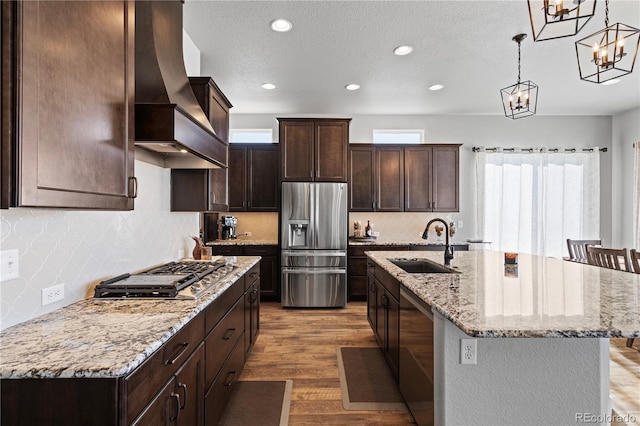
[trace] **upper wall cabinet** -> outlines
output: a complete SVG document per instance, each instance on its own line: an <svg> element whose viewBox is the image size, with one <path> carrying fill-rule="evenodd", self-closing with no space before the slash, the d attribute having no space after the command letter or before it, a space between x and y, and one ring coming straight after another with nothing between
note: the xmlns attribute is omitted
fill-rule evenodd
<svg viewBox="0 0 640 426"><path fill-rule="evenodd" d="M279 187L278 168L279 158L278 144L231 144L229 151L229 211L266 212L277 212L279 205Z"/></svg>
<svg viewBox="0 0 640 426"><path fill-rule="evenodd" d="M212 169L171 169L171 211L212 211L225 212L229 210L228 180L228 168L216 168ZM211 124L218 137L225 145L223 157L225 163L231 165L228 152L229 120L229 111L232 105L213 80L209 77L189 77L189 81L195 96Z"/></svg>
<svg viewBox="0 0 640 426"><path fill-rule="evenodd" d="M459 211L459 145L385 145L353 144L349 146L349 155L350 211L409 212L450 212Z"/></svg>
<svg viewBox="0 0 640 426"><path fill-rule="evenodd" d="M28 1L16 2L2 1L1 5L2 21L2 187L1 206L128 210L133 209L136 186L134 174L134 2L124 1L83 2L75 1Z"/></svg>
<svg viewBox="0 0 640 426"><path fill-rule="evenodd" d="M313 119L279 118L279 140L281 160L281 181L347 182L347 151L349 136L349 125L350 119Z"/></svg>

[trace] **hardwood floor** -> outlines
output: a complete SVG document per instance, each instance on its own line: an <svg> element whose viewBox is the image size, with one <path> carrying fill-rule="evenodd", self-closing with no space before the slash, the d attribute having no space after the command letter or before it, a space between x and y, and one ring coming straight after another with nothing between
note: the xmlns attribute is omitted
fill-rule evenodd
<svg viewBox="0 0 640 426"><path fill-rule="evenodd" d="M336 351L338 346L378 346L366 318L366 302L349 303L345 309L283 309L277 302L261 303L261 331L254 348L248 359L240 380L294 380L289 425L371 424L413 425L413 420L408 411L347 411L342 406ZM625 347L626 339L611 339L610 363L611 389L614 410L621 416L632 415L640 423L640 339L636 339L633 349Z"/></svg>
<svg viewBox="0 0 640 426"><path fill-rule="evenodd" d="M348 303L345 309L282 309L278 303L262 303L260 312L261 328L260 334L243 370L240 380L294 380L289 421L289 425L331 425L363 424L410 425L414 422L408 411L348 411L343 409L336 352L339 346L378 346L366 318L366 302Z"/></svg>

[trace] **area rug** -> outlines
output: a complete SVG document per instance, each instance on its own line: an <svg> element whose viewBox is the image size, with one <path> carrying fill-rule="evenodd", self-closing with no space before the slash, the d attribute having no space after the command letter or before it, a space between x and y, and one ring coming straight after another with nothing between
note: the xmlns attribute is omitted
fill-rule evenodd
<svg viewBox="0 0 640 426"><path fill-rule="evenodd" d="M337 353L343 405L346 410L401 410L406 411L407 407L400 393L398 386L389 369L379 348L375 347L338 347Z"/></svg>
<svg viewBox="0 0 640 426"><path fill-rule="evenodd" d="M239 381L234 384L234 389L220 421L218 425L237 426L253 425L270 426L283 426L288 424L293 383L292 379L283 381Z"/></svg>

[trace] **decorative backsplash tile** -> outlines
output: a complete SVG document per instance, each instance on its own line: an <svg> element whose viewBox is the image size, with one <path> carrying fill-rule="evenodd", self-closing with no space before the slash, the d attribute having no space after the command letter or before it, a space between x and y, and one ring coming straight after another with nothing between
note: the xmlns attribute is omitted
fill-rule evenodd
<svg viewBox="0 0 640 426"><path fill-rule="evenodd" d="M2 250L19 249L20 278L0 283L0 329L22 322L92 295L93 286L108 277L145 268L157 264L177 259L181 249L188 255L194 246L189 235L197 235L199 227L199 213L186 213L170 212L170 170L135 161L135 173L138 179L139 195L135 202L135 210L128 212L98 211L79 211L44 209L12 209L0 211L0 244ZM65 300L41 307L41 289L65 283Z"/></svg>
<svg viewBox="0 0 640 426"><path fill-rule="evenodd" d="M376 238L381 241L409 241L424 242L421 237L422 234L428 221L434 218L443 218L447 223L454 222L454 229L457 225L457 220L456 213L379 213L351 212L349 215L349 236L353 236L353 223L357 220L361 221L363 228L366 224L368 219L375 232L379 232L381 234ZM444 233L442 233L441 237L437 237L434 230L434 226L431 227L428 242L445 242ZM460 230L456 229L452 240L457 241L463 241L468 237L464 236L464 229Z"/></svg>
<svg viewBox="0 0 640 426"><path fill-rule="evenodd" d="M278 213L262 212L235 212L229 214L236 216L238 219L236 233L240 239L267 240L278 241ZM251 236L244 237L244 232L251 232Z"/></svg>

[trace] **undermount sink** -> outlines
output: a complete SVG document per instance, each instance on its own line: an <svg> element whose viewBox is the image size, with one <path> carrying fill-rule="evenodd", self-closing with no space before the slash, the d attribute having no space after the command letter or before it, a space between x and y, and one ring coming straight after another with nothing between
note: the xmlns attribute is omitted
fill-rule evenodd
<svg viewBox="0 0 640 426"><path fill-rule="evenodd" d="M448 267L440 265L427 259L409 258L390 258L389 261L409 273L458 273L460 272Z"/></svg>

